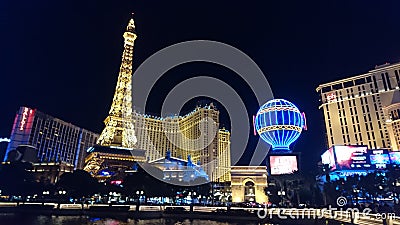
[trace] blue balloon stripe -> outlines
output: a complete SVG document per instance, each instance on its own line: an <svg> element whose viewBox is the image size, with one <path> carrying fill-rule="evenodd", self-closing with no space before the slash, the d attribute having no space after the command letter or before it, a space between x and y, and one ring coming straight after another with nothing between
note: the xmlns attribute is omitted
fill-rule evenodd
<svg viewBox="0 0 400 225"><path fill-rule="evenodd" d="M301 133L301 131L304 125L303 117L297 107L293 104L286 100L280 99L275 99L268 102L261 106L256 116L255 123L256 129L262 139L266 142L272 145L273 150L283 150L290 151L289 147L293 142L297 140Z"/></svg>

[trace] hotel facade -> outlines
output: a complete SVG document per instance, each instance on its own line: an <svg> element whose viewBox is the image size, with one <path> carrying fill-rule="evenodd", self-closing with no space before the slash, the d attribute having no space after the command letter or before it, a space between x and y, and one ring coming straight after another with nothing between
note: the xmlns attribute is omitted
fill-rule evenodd
<svg viewBox="0 0 400 225"><path fill-rule="evenodd" d="M395 150L400 150L400 94L399 90L400 82L400 63L392 64L386 63L386 64L378 66L366 73L348 78L324 84L319 85L316 90L320 97L320 104L319 108L323 111L326 129L327 147L334 145L366 145L370 149L380 149L385 148Z"/></svg>
<svg viewBox="0 0 400 225"><path fill-rule="evenodd" d="M95 144L99 135L97 134L51 116L32 108L24 107L20 107L15 117L9 143L8 144L4 160L6 162L8 153L18 148L18 146L23 145L33 146L37 151L37 162L63 162L74 165L74 168L79 169L83 168L84 164L84 159L86 155L86 150L91 146Z"/></svg>
<svg viewBox="0 0 400 225"><path fill-rule="evenodd" d="M210 180L216 182L230 182L230 132L224 129L219 129L219 112L215 106L211 103L210 105L203 107L197 107L191 112L183 116L164 117L164 118L146 115L135 112L133 114L133 122L137 141L136 148L146 150L147 161L154 161L164 157L169 149L172 157L186 159L190 154L193 163L201 166L204 171L208 174Z"/></svg>

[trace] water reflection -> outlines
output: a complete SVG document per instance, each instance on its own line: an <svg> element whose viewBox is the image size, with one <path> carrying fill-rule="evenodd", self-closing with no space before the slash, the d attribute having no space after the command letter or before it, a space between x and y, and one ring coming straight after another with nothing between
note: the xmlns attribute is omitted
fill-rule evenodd
<svg viewBox="0 0 400 225"><path fill-rule="evenodd" d="M251 223L243 221L233 222L223 222L208 220L193 220L157 219L150 219L146 220L138 219L131 219L127 218L125 219L99 218L83 216L44 216L32 215L4 214L0 214L1 225L13 225L17 224L26 225L258 225L258 223Z"/></svg>

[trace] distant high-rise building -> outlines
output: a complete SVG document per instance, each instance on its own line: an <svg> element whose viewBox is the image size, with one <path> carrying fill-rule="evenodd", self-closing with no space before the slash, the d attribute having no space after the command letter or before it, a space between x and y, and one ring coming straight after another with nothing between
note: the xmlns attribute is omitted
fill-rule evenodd
<svg viewBox="0 0 400 225"><path fill-rule="evenodd" d="M98 137L98 134L89 131L48 115L37 110L26 107L20 107L15 118L11 134L4 161L6 161L9 152L16 149L20 145L30 145L37 148L37 159L41 162L55 162L60 161L72 164L77 168L82 168L84 163L84 159L86 155L86 149L95 144Z"/></svg>
<svg viewBox="0 0 400 225"><path fill-rule="evenodd" d="M322 109L325 121L327 141L327 146L338 145L367 145L370 149L389 148L395 150L399 150L400 122L399 118L400 108L400 96L399 92L400 80L400 62L392 65L387 63L380 66L376 66L375 69L363 74L340 80L320 85L316 90L320 96L320 104L319 108Z"/></svg>

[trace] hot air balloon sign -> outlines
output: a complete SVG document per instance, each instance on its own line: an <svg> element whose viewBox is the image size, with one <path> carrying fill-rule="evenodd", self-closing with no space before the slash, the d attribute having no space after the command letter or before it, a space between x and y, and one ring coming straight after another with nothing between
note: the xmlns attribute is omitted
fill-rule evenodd
<svg viewBox="0 0 400 225"><path fill-rule="evenodd" d="M303 129L306 129L305 121L305 117L296 106L292 103L286 100L282 99L273 99L261 106L256 115L254 120L255 128L257 132L263 140L272 146L272 151L277 152L291 152L290 145L296 141L299 137Z"/></svg>

